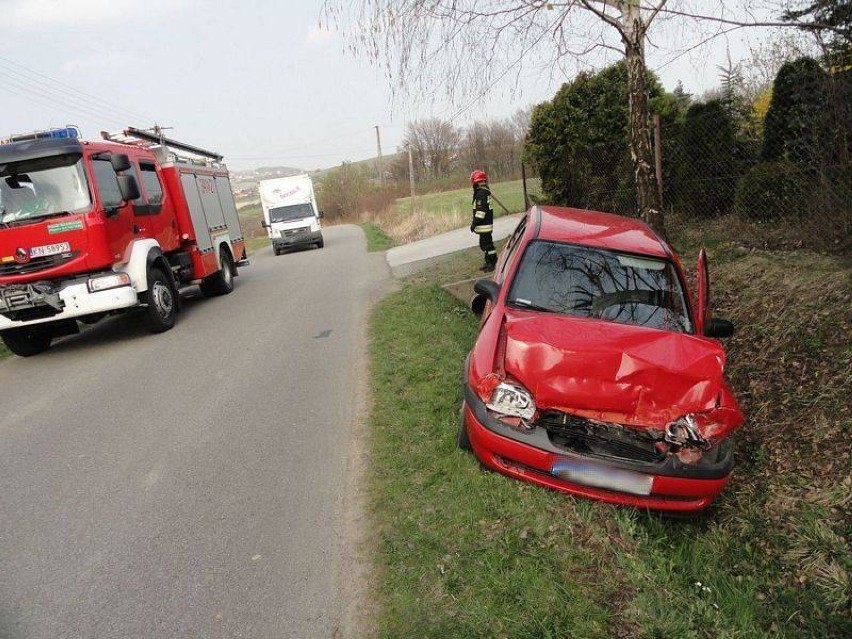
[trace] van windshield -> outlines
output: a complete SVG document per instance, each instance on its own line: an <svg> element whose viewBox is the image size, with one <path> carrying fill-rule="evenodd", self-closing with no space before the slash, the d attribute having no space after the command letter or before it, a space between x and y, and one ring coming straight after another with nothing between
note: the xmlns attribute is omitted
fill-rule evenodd
<svg viewBox="0 0 852 639"><path fill-rule="evenodd" d="M692 328L687 309L684 292L673 265L668 261L649 257L618 253L602 249L543 241L530 243L523 257L510 289L508 304L516 307L680 332L691 332Z"/></svg>
<svg viewBox="0 0 852 639"><path fill-rule="evenodd" d="M52 215L86 211L92 205L81 157L76 154L68 154L5 164L0 163L0 223L4 224L23 223Z"/></svg>
<svg viewBox="0 0 852 639"><path fill-rule="evenodd" d="M303 219L310 217L314 217L314 211L311 203L298 204L273 208L269 210L269 219L270 223L281 222L286 222Z"/></svg>

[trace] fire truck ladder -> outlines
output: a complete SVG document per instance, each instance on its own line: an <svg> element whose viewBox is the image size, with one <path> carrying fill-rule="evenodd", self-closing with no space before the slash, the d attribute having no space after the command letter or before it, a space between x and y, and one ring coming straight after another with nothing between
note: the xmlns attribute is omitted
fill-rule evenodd
<svg viewBox="0 0 852 639"><path fill-rule="evenodd" d="M129 127L120 133L109 133L105 131L101 131L101 137L106 140L124 144L129 144L141 146L155 150L153 147L158 147L165 154L170 154L178 161L188 161L195 164L198 158L203 158L204 163L220 164L224 157L220 154L167 138L161 133L158 127L152 132L133 127ZM196 157L185 158L179 155L178 150Z"/></svg>

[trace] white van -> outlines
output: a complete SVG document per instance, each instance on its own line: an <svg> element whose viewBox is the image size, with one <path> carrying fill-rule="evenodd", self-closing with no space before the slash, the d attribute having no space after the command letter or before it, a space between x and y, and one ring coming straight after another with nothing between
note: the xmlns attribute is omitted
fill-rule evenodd
<svg viewBox="0 0 852 639"><path fill-rule="evenodd" d="M324 245L320 222L323 213L318 210L311 178L306 174L265 180L259 182L259 191L264 218L263 225L267 230L274 251L277 256L285 249L297 246L314 245L321 249Z"/></svg>

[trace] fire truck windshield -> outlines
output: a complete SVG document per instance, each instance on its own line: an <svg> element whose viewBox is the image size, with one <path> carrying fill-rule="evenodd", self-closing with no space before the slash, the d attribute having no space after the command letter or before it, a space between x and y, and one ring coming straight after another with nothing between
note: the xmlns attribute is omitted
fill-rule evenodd
<svg viewBox="0 0 852 639"><path fill-rule="evenodd" d="M67 154L4 164L0 164L0 224L20 224L46 217L84 211L92 205L81 157L75 154Z"/></svg>

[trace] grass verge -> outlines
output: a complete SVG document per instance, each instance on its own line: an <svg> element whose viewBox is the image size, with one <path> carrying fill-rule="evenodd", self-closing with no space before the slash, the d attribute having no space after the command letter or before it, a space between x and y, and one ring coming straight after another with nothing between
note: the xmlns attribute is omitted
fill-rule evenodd
<svg viewBox="0 0 852 639"><path fill-rule="evenodd" d="M463 305L436 285L474 274L475 250L421 275L377 305L372 320L373 450L372 505L379 536L381 635L431 637L852 637L852 561L848 548L852 535L850 462L852 350L848 336L852 319L852 270L838 261L800 251L780 254L748 250L720 241L711 254L718 314L737 321L739 333L729 344L729 374L749 417L738 450L738 466L729 488L715 507L703 515L683 522L573 498L482 471L473 457L455 449L463 357L476 337L476 322Z"/></svg>
<svg viewBox="0 0 852 639"><path fill-rule="evenodd" d="M362 220L378 227L396 243L402 244L414 241L440 233L469 225L471 217L471 188L464 188L450 191L424 194L415 198L399 198L390 210L365 214ZM513 213L525 210L523 199L522 181L516 180L496 183L491 186L492 193ZM540 190L540 184L537 178L528 180L529 191L533 195ZM495 202L491 203L497 217L503 215L505 211Z"/></svg>
<svg viewBox="0 0 852 639"><path fill-rule="evenodd" d="M370 222L362 222L360 225L364 231L367 241L367 247L369 252L384 251L394 246L393 240L378 226Z"/></svg>

